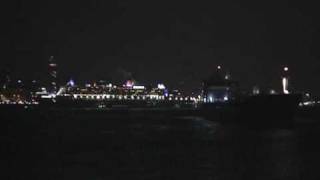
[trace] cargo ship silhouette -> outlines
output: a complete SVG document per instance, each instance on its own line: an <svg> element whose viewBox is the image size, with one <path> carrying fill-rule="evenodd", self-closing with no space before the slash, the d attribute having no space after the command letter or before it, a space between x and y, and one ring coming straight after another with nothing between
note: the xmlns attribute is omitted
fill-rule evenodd
<svg viewBox="0 0 320 180"><path fill-rule="evenodd" d="M240 93L238 82L231 80L229 74L223 75L219 66L218 66L217 70L211 77L204 81L203 86L203 92L204 102L201 107L203 114L210 119L217 119L222 122L237 122L246 123L255 126L293 126L293 118L295 114L302 97L300 94L289 94L287 88L287 80L284 84L284 93L280 94L272 93L259 93L259 90L254 89L254 92L250 94L246 93ZM286 67L285 70L289 70Z"/></svg>
<svg viewBox="0 0 320 180"><path fill-rule="evenodd" d="M265 127L272 126L289 127L293 125L293 117L301 100L301 95L297 94L271 94L253 93L249 94L240 92L238 82L231 80L230 75L223 75L218 67L217 72L213 73L208 79L203 81L202 101L195 104L193 101L172 101L167 98L157 101L147 98L138 100L129 98L127 99L102 99L102 97L91 97L88 99L75 98L72 94L58 96L54 99L44 99L40 100L40 107L45 108L57 109L60 111L64 109L70 109L78 111L74 115L80 115L90 111L91 116L127 116L147 118L153 116L159 116L164 117L168 116L183 117L192 116L199 117L203 117L209 120L216 121L223 123L241 123L251 125L255 127ZM94 114L95 111L100 113Z"/></svg>

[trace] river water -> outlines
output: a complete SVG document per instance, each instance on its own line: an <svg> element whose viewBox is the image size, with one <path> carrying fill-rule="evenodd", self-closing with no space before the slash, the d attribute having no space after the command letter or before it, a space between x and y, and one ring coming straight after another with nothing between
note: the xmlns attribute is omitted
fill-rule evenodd
<svg viewBox="0 0 320 180"><path fill-rule="evenodd" d="M83 180L141 179L163 179L167 180L174 179L221 180L257 179L261 180L280 179L290 180L301 179L320 179L320 146L319 148L320 126L316 123L297 123L293 129L256 129L237 124L222 124L195 117L181 117L179 118L157 119L112 119L100 120L100 124L90 120L46 119L39 120L25 119L21 121L12 120L9 124L6 132L1 135L2 145L3 163L8 169L3 171L1 179L50 179Z"/></svg>

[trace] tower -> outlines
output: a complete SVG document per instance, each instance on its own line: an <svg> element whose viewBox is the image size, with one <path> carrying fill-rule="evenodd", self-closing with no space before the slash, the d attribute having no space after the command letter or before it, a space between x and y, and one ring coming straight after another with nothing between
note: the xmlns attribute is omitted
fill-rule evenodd
<svg viewBox="0 0 320 180"><path fill-rule="evenodd" d="M6 89L10 86L11 80L10 76L11 72L9 69L10 68L5 68L1 70L0 75L0 84L2 89Z"/></svg>
<svg viewBox="0 0 320 180"><path fill-rule="evenodd" d="M57 64L54 58L54 56L52 56L49 58L48 67L48 71L49 75L48 80L49 80L48 83L49 81L48 88L48 92L51 93L56 93L57 91Z"/></svg>
<svg viewBox="0 0 320 180"><path fill-rule="evenodd" d="M288 73L289 69L288 67L284 67L283 69L282 82L282 89L284 94L288 94L290 93L289 90L289 77Z"/></svg>

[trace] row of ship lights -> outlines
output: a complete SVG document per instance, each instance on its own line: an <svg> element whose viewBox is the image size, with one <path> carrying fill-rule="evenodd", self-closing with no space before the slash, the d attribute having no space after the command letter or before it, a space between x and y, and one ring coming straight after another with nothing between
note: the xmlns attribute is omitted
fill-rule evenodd
<svg viewBox="0 0 320 180"><path fill-rule="evenodd" d="M145 99L152 100L165 100L174 101L172 100L179 101L191 101L198 102L202 99L200 95L197 97L175 97L171 96L155 95L139 95L141 96L133 95L112 95L108 94L100 95L96 95L78 94L73 94L73 98L76 99L89 99L87 100L93 99L91 100L98 99L98 100L101 99L101 100L108 99L127 100L147 100Z"/></svg>
<svg viewBox="0 0 320 180"><path fill-rule="evenodd" d="M187 96L189 97L175 97L171 94L166 93L163 95L157 95L153 94L143 95L125 95L105 94L99 94L101 95L93 94L73 94L73 98L76 99L95 99L102 100L106 99L111 100L109 99L124 100L147 100L145 99L152 100L157 100L161 101L165 100L174 101L192 101L197 102L201 101L201 96L193 97ZM144 90L146 86L138 86L134 85L131 81L127 81L125 85L122 86L129 88L130 88L134 90ZM157 86L159 90L165 90L166 88L164 84L158 84ZM112 87L112 84L109 84L109 87ZM72 83L70 84L75 84L73 83Z"/></svg>

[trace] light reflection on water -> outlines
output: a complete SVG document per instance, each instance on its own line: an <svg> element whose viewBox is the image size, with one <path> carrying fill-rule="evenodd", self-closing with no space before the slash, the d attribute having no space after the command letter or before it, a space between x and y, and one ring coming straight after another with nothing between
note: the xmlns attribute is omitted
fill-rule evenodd
<svg viewBox="0 0 320 180"><path fill-rule="evenodd" d="M10 151L14 152L9 160L10 168L21 173L11 174L12 179L21 179L21 177L32 177L36 179L142 179L197 179L201 180L214 179L222 180L237 179L318 179L319 175L315 168L319 161L318 149L314 144L319 136L319 127L299 127L292 129L280 129L258 130L238 125L223 125L198 118L188 118L170 119L155 121L128 120L124 122L114 121L105 121L97 126L88 125L86 121L75 124L64 124L60 127L55 123L43 125L41 131L37 130L22 137L12 134L11 146Z"/></svg>

